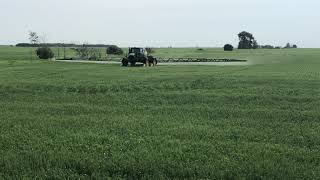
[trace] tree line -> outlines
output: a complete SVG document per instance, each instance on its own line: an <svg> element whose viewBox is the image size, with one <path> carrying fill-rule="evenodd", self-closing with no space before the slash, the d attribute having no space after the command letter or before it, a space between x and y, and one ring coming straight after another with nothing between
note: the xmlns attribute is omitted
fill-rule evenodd
<svg viewBox="0 0 320 180"><path fill-rule="evenodd" d="M96 59L101 58L101 52L94 48L106 48L106 54L110 54L121 55L124 53L122 49L115 45L95 44L81 44L83 45L68 43L70 44L58 43L40 43L39 36L34 32L29 32L29 37L30 43L20 43L15 46L20 47L37 47L36 53L40 59L49 59L54 57L54 54L50 47L71 47L77 53L79 57L83 58L85 57L89 59ZM259 45L253 34L245 31L241 31L238 35L239 40L238 49L259 49L257 48L266 49L279 49L282 47L275 47L271 45ZM227 44L223 47L225 51L233 51L234 47L230 44ZM284 48L298 48L296 44L292 45L288 42ZM153 49L147 48L148 53L152 53Z"/></svg>
<svg viewBox="0 0 320 180"><path fill-rule="evenodd" d="M239 40L238 49L259 49L257 48L264 49L280 49L283 47L278 46L266 45L259 45L257 41L253 35L253 34L250 33L245 31L243 31L238 34L238 35ZM231 44L227 44L224 46L224 50L227 51L233 51L234 48L233 47ZM289 43L287 43L283 48L298 48L298 46L294 44L292 45Z"/></svg>
<svg viewBox="0 0 320 180"><path fill-rule="evenodd" d="M64 48L64 59L66 59L65 52L67 47L71 48L71 50L75 51L79 58L93 60L101 59L102 55L99 49L100 48L106 48L106 54L111 54L120 55L124 53L122 49L119 47L115 45L95 44L81 44L83 45L68 43L70 44L58 43L45 43L44 40L41 44L40 38L36 32L29 32L29 38L30 43L20 43L15 46L18 47L35 47L37 48L35 52L40 59L49 59L54 58L55 55L51 48L52 47L60 47Z"/></svg>
<svg viewBox="0 0 320 180"><path fill-rule="evenodd" d="M84 45L82 44L65 43L19 43L14 46L19 47L39 47L43 46L50 47L81 47ZM85 46L90 47L105 48L107 48L113 45L99 44L85 44Z"/></svg>

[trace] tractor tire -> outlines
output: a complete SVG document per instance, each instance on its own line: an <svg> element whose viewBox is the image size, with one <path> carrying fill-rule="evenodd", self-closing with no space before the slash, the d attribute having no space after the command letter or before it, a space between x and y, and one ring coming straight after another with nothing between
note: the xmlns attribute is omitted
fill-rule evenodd
<svg viewBox="0 0 320 180"><path fill-rule="evenodd" d="M148 56L149 63L153 63L151 64L156 65L158 64L158 62L157 58L156 58L152 56Z"/></svg>
<svg viewBox="0 0 320 180"><path fill-rule="evenodd" d="M128 59L127 58L123 58L122 61L122 66L127 67L129 63Z"/></svg>
<svg viewBox="0 0 320 180"><path fill-rule="evenodd" d="M156 66L158 63L158 62L157 58L154 58L155 64Z"/></svg>
<svg viewBox="0 0 320 180"><path fill-rule="evenodd" d="M129 62L131 66L135 66L136 63L135 58L136 57L130 56L128 58L128 62Z"/></svg>

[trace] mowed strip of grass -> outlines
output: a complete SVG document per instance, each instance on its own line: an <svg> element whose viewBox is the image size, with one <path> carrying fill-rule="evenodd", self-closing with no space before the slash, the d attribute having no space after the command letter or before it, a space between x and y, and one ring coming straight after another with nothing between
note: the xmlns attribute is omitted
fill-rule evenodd
<svg viewBox="0 0 320 180"><path fill-rule="evenodd" d="M280 53L276 51L258 51L248 56L257 64L250 66L228 66L224 67L206 66L188 66L145 68L124 68L113 65L75 64L22 60L12 61L3 59L0 63L0 175L4 178L104 178L110 177L131 178L227 178L268 179L272 178L283 179L314 179L320 176L320 154L319 150L320 140L320 89L319 62L320 52L316 50L290 50ZM240 56L248 52L240 52Z"/></svg>

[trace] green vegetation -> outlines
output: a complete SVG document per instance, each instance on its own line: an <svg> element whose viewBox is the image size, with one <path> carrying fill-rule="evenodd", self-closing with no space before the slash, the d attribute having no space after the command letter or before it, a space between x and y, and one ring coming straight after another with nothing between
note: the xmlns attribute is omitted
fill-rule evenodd
<svg viewBox="0 0 320 180"><path fill-rule="evenodd" d="M259 47L257 42L252 34L248 32L244 31L243 31L238 34L239 40L238 49L257 49Z"/></svg>
<svg viewBox="0 0 320 180"><path fill-rule="evenodd" d="M119 47L115 45L112 45L108 47L106 51L107 54L119 55L123 55L123 50Z"/></svg>
<svg viewBox="0 0 320 180"><path fill-rule="evenodd" d="M231 44L226 44L224 47L224 51L233 51L234 48L233 47Z"/></svg>
<svg viewBox="0 0 320 180"><path fill-rule="evenodd" d="M54 58L54 54L52 50L48 47L41 47L37 48L36 52L37 56L41 59L49 59Z"/></svg>
<svg viewBox="0 0 320 180"><path fill-rule="evenodd" d="M249 66L165 66L150 68L137 67L125 68L115 65L84 64L76 63L62 63L40 60L30 56L30 48L0 47L0 179L75 179L82 178L103 179L108 177L156 179L160 178L233 179L317 179L320 175L320 49L236 50L227 53L220 49L155 49L154 57L201 57L249 59L253 64Z"/></svg>

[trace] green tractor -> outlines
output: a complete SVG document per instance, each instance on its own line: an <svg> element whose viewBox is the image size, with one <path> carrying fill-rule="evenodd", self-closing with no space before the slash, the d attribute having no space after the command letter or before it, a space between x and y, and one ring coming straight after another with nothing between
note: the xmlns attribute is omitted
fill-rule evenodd
<svg viewBox="0 0 320 180"><path fill-rule="evenodd" d="M142 63L146 66L150 66L153 65L153 66L157 65L157 59L152 56L148 56L145 48L141 48L133 47L134 48L129 48L129 52L126 57L125 56L122 60L122 66L128 66L130 63L130 66L135 66L137 62L138 63Z"/></svg>

